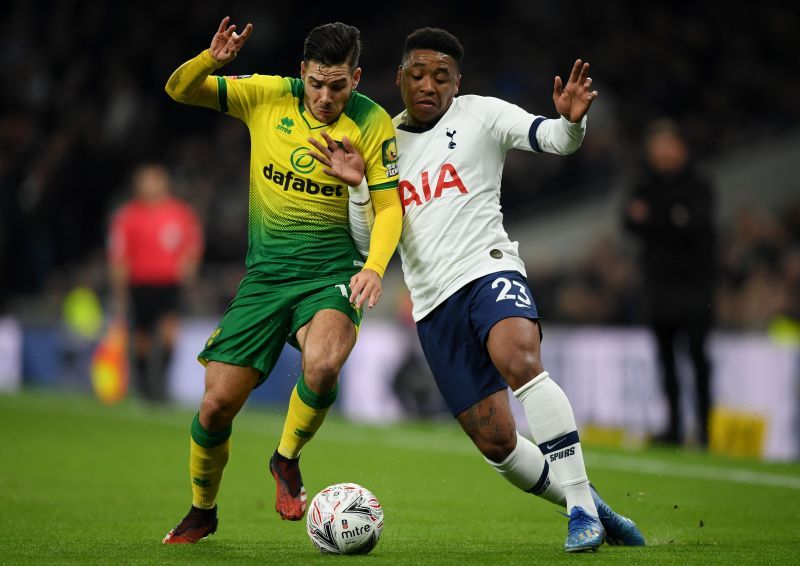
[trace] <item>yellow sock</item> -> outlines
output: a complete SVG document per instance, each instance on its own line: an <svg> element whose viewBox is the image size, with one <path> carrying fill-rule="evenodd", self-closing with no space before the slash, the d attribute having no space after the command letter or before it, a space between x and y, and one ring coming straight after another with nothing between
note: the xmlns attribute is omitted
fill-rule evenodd
<svg viewBox="0 0 800 566"><path fill-rule="evenodd" d="M193 499L192 504L196 507L203 509L210 509L215 506L223 472L229 458L231 427L215 432L210 432L204 429L200 423L198 413L193 420L190 444L190 451L189 466Z"/></svg>
<svg viewBox="0 0 800 566"><path fill-rule="evenodd" d="M287 458L293 459L299 457L302 448L314 435L320 427L330 407L335 400L338 392L338 385L329 393L320 395L310 390L305 383L302 373L295 387L292 392L289 404L288 411L277 452Z"/></svg>

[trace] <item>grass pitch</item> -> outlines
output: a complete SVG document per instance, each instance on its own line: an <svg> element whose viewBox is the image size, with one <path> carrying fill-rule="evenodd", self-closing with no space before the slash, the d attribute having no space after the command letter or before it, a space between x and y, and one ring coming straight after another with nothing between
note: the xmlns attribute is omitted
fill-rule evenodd
<svg viewBox="0 0 800 566"><path fill-rule="evenodd" d="M274 483L266 468L282 427L283 414L247 406L234 423L232 453L219 498L219 531L195 546L165 546L159 541L189 509L190 493L187 466L189 428L193 410L146 407L131 403L105 408L89 398L36 393L0 397L0 564L78 563L83 564L297 564L365 561L369 564L465 564L596 563L675 564L790 563L797 560L800 512L800 464L770 464L664 450L633 452L586 447L585 454L590 477L612 507L636 520L648 540L645 548L602 547L597 555L566 555L562 549L567 522L553 505L514 489L489 468L454 423L370 427L350 424L332 415L303 455L302 466L309 499L326 485L344 481L358 482L374 492L385 508L386 524L379 546L368 556L342 557L320 555L307 538L304 522L282 522L274 510Z"/></svg>

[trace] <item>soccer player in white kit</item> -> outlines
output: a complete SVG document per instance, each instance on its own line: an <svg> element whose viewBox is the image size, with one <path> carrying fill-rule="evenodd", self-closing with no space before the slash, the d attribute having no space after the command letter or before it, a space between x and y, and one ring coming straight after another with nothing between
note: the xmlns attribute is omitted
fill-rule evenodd
<svg viewBox="0 0 800 566"><path fill-rule="evenodd" d="M398 188L404 211L403 229L399 246L405 280L411 292L413 312L423 350L448 407L492 467L516 487L567 508L569 520L565 551L596 551L604 539L611 544L644 545L644 540L634 522L612 511L589 484L572 408L565 394L544 369L540 356L541 332L538 315L517 248L504 231L500 206L500 187L505 155L510 148L564 155L577 151L585 134L587 112L598 92L592 90L588 64L577 59L566 84L555 76L553 99L560 118L547 119L496 98L458 94L463 50L457 38L443 29L421 28L407 37L397 79L406 108L395 120L400 180ZM363 184L363 162L350 144L337 145L323 132L326 144L310 139L318 151L311 154L327 167L326 172L357 188L351 189L351 230L356 241L369 234L369 220L361 211L369 200ZM536 445L517 433L507 394L508 386L522 404ZM368 241L356 242L362 253L368 253Z"/></svg>

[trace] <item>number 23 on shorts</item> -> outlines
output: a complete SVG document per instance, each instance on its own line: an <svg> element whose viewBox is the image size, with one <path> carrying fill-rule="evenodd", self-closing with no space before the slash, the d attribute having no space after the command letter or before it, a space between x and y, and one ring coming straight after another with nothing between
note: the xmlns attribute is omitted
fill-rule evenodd
<svg viewBox="0 0 800 566"><path fill-rule="evenodd" d="M515 301L515 306L520 307L530 307L532 302L524 285L518 281L514 280L510 280L505 277L497 277L492 283L491 288L494 289L501 287L496 300L498 302L505 300L511 300Z"/></svg>

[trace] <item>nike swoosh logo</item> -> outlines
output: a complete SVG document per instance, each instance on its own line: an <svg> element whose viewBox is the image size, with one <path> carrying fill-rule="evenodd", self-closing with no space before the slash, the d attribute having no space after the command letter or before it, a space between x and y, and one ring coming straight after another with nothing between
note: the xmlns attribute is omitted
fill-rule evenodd
<svg viewBox="0 0 800 566"><path fill-rule="evenodd" d="M563 438L552 444L546 444L546 448L549 450L551 450L556 447L566 439Z"/></svg>

